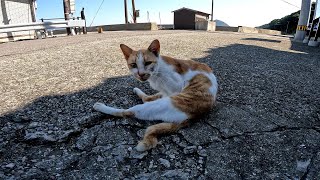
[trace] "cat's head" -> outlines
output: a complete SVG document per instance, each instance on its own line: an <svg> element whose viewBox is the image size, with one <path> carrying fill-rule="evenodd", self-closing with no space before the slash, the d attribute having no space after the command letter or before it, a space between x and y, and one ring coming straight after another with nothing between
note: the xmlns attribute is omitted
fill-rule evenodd
<svg viewBox="0 0 320 180"><path fill-rule="evenodd" d="M160 50L160 44L158 40L156 38L150 45L147 50L139 50L137 51L133 50L129 47L123 44L119 45L125 57L129 69L135 78L141 81L146 81L153 74L158 61L157 61L159 56Z"/></svg>

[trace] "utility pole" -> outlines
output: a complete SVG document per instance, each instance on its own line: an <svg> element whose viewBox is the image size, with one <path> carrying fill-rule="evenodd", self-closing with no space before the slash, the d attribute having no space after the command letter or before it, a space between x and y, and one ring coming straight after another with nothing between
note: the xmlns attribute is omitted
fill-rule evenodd
<svg viewBox="0 0 320 180"><path fill-rule="evenodd" d="M213 12L214 0L212 0L211 13L211 21L213 21Z"/></svg>
<svg viewBox="0 0 320 180"><path fill-rule="evenodd" d="M68 6L70 5L69 0L63 0L64 12L65 20L69 20L70 7ZM67 34L70 35L71 33L71 29L70 28L66 28Z"/></svg>
<svg viewBox="0 0 320 180"><path fill-rule="evenodd" d="M32 22L36 22L35 8L35 1L32 1L30 5L31 13L32 17L31 15L32 21Z"/></svg>
<svg viewBox="0 0 320 180"><path fill-rule="evenodd" d="M127 0L124 0L125 16L125 24L129 23L128 22L128 18L127 9Z"/></svg>
<svg viewBox="0 0 320 180"><path fill-rule="evenodd" d="M136 17L135 4L134 0L132 0L132 4L133 16L133 20L135 24L136 22Z"/></svg>
<svg viewBox="0 0 320 180"><path fill-rule="evenodd" d="M309 17L311 9L311 0L302 0L301 3L301 9L298 24L296 31L296 33L294 39L296 41L302 42L304 40L306 33L308 22Z"/></svg>

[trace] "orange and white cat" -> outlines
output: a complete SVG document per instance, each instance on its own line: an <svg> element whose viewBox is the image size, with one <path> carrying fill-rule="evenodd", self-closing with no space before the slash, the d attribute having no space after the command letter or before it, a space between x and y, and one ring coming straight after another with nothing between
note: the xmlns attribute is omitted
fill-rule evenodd
<svg viewBox="0 0 320 180"><path fill-rule="evenodd" d="M122 43L120 47L125 57L129 69L135 78L141 81L148 81L151 87L160 92L154 95L149 96L137 87L132 90L141 98L144 103L132 107L128 109L120 109L107 106L102 103L94 103L94 109L103 113L115 116L126 117L132 117L147 121L157 120L161 120L165 123L160 123L147 128L143 140L135 147L139 151L149 150L157 145L157 135L171 133L188 124L188 120L194 119L198 116L202 115L207 112L215 106L218 86L216 78L211 69L205 64L190 60L180 60L160 55L160 44L158 40L154 40L150 45L147 50L141 50L135 51Z"/></svg>

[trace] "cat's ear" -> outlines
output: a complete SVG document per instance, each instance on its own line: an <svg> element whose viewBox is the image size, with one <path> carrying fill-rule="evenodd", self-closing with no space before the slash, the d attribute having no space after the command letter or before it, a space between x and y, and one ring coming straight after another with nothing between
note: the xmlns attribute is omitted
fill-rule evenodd
<svg viewBox="0 0 320 180"><path fill-rule="evenodd" d="M120 47L124 55L126 60L128 60L129 56L132 54L133 50L127 46L123 44L120 44Z"/></svg>
<svg viewBox="0 0 320 180"><path fill-rule="evenodd" d="M155 39L150 45L148 48L149 51L155 54L155 56L157 56L158 58L160 51L160 44L159 40Z"/></svg>

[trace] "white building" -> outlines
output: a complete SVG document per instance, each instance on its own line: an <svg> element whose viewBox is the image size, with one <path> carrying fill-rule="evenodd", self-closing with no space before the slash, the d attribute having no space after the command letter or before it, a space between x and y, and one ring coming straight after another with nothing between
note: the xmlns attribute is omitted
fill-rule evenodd
<svg viewBox="0 0 320 180"><path fill-rule="evenodd" d="M1 4L0 5L0 26L11 24L28 23L35 22L36 20L36 0L0 0ZM33 39L36 32L32 31L23 31L21 32L16 32L0 33L0 42L5 42L10 40L29 39Z"/></svg>

